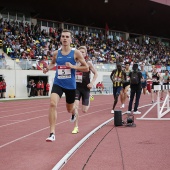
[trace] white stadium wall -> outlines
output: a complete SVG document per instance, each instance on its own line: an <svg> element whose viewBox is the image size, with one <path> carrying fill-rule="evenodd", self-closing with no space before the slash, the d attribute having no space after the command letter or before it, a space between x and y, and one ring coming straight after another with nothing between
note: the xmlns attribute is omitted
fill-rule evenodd
<svg viewBox="0 0 170 170"><path fill-rule="evenodd" d="M7 85L6 90L6 95L7 99L10 95L10 97L23 98L27 97L27 87L26 89L27 81L27 76L48 76L48 80L50 84L50 91L53 83L53 80L55 75L55 71L49 71L48 73L44 74L43 73L41 70L0 70L0 75L2 75L5 80ZM110 72L98 72L98 77L95 85L99 82L103 81L103 75L109 75L112 73ZM92 75L93 77L93 74Z"/></svg>

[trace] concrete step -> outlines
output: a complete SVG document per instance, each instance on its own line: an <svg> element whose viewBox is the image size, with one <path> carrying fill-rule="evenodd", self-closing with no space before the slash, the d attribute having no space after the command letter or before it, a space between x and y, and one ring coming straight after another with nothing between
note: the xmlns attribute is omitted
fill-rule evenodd
<svg viewBox="0 0 170 170"><path fill-rule="evenodd" d="M21 67L17 64L16 60L12 60L6 53L5 54L1 48L0 50L0 54L4 53L6 62L6 69L14 69L21 70Z"/></svg>

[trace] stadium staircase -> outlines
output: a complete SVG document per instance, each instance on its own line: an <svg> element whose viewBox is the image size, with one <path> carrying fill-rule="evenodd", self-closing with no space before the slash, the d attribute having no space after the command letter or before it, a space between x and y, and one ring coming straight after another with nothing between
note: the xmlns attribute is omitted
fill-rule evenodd
<svg viewBox="0 0 170 170"><path fill-rule="evenodd" d="M13 60L5 53L4 52L1 48L0 50L0 56L3 52L4 53L6 62L7 62L6 65L6 69L10 69L11 70L16 69L17 70L21 70L21 67L17 64L16 60Z"/></svg>

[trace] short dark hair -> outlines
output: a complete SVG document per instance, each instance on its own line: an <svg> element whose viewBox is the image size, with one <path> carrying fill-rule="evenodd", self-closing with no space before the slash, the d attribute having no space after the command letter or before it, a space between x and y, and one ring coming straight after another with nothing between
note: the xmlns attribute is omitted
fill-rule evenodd
<svg viewBox="0 0 170 170"><path fill-rule="evenodd" d="M116 63L117 66L122 66L121 63Z"/></svg>
<svg viewBox="0 0 170 170"><path fill-rule="evenodd" d="M130 62L125 62L125 65L128 64L130 65Z"/></svg>
<svg viewBox="0 0 170 170"><path fill-rule="evenodd" d="M71 36L72 39L73 34L71 30L65 29L63 29L62 33L65 32L69 32Z"/></svg>
<svg viewBox="0 0 170 170"><path fill-rule="evenodd" d="M133 66L133 70L137 70L138 68L138 64L135 63Z"/></svg>

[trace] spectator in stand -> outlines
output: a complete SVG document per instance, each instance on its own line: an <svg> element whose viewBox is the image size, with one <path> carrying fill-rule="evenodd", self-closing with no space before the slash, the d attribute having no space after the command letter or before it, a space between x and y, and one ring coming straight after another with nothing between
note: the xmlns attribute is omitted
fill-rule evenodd
<svg viewBox="0 0 170 170"><path fill-rule="evenodd" d="M2 80L0 80L0 98L2 98L2 88L3 84L2 86Z"/></svg>
<svg viewBox="0 0 170 170"><path fill-rule="evenodd" d="M44 92L44 83L45 82L41 81L40 94L41 96L45 95L43 94Z"/></svg>
<svg viewBox="0 0 170 170"><path fill-rule="evenodd" d="M2 79L2 98L5 98L6 92L6 85L7 87L5 80L6 79Z"/></svg>
<svg viewBox="0 0 170 170"><path fill-rule="evenodd" d="M40 79L36 85L37 91L37 96L40 96L41 92L41 82Z"/></svg>
<svg viewBox="0 0 170 170"><path fill-rule="evenodd" d="M8 45L7 50L7 55L9 55L12 59L11 55L12 57L12 52L13 52L11 47L12 46Z"/></svg>
<svg viewBox="0 0 170 170"><path fill-rule="evenodd" d="M0 59L5 59L5 56L3 52L0 56Z"/></svg>
<svg viewBox="0 0 170 170"><path fill-rule="evenodd" d="M49 96L50 85L47 81L46 88L46 96Z"/></svg>

